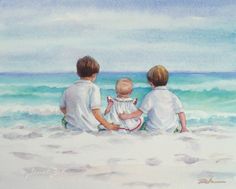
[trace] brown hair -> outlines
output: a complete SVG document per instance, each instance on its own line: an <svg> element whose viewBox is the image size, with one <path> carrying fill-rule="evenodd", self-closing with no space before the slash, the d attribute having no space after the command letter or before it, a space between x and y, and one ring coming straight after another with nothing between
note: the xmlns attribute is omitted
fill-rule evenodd
<svg viewBox="0 0 236 189"><path fill-rule="evenodd" d="M96 73L99 73L100 67L96 60L90 56L86 56L82 58L80 58L77 62L77 74L81 77L89 77Z"/></svg>
<svg viewBox="0 0 236 189"><path fill-rule="evenodd" d="M132 80L128 78L123 78L118 80L117 79L116 86L116 91L118 94L125 95L130 94L132 92L133 84Z"/></svg>
<svg viewBox="0 0 236 189"><path fill-rule="evenodd" d="M169 76L169 74L167 70L164 66L160 65L158 65L153 67L148 71L147 76L148 81L152 83L155 87L160 86L165 86L167 84Z"/></svg>

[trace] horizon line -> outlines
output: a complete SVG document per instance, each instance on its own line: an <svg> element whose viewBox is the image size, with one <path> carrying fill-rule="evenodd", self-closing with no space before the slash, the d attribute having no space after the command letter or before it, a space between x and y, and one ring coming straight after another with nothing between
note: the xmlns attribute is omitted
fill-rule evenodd
<svg viewBox="0 0 236 189"><path fill-rule="evenodd" d="M0 72L0 75L15 74L23 74L27 75L40 74L76 74L76 72L70 71L66 71L50 72L22 72L14 71L12 72ZM170 74L180 73L193 74L210 74L217 73L221 74L223 73L228 74L226 73L232 74L236 74L236 70L234 71L169 71ZM98 73L118 73L116 74L123 73L146 73L146 71L102 71Z"/></svg>
<svg viewBox="0 0 236 189"><path fill-rule="evenodd" d="M75 72L70 71L66 71L64 72L0 72L0 76L3 75L45 75L62 74L78 74ZM205 72L197 71L170 71L169 74L236 74L236 71L203 71ZM141 74L145 74L148 72L142 71L102 71L98 73L100 74L107 73L107 74L111 73L118 74L125 74L123 73L132 74L138 73Z"/></svg>
<svg viewBox="0 0 236 189"><path fill-rule="evenodd" d="M47 74L78 74L75 72L71 71L67 71L49 72L22 72L15 71L11 72L0 72L0 75L7 75L7 74L11 75L16 74L23 75L23 74L27 75L31 75L36 74L34 75ZM224 74L222 73L228 74L226 73L232 74L236 74L236 70L234 71L169 71L170 74L179 74L183 73L188 74L215 74ZM102 71L98 73L100 74L105 73L118 73L116 74L123 73L148 73L145 71Z"/></svg>

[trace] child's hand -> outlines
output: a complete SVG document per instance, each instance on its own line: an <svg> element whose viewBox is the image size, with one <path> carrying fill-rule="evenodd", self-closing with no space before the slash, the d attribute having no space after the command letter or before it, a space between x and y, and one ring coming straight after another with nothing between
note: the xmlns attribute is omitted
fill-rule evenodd
<svg viewBox="0 0 236 189"><path fill-rule="evenodd" d="M112 98L109 96L107 98L108 107L111 107L113 104L114 103Z"/></svg>
<svg viewBox="0 0 236 189"><path fill-rule="evenodd" d="M109 96L107 96L107 103L108 103L104 113L105 115L108 114L111 110L113 103L114 105L113 99Z"/></svg>
<svg viewBox="0 0 236 189"><path fill-rule="evenodd" d="M113 130L118 130L120 128L119 125L118 125L111 123L110 123L108 127L108 129Z"/></svg>
<svg viewBox="0 0 236 189"><path fill-rule="evenodd" d="M180 129L182 130L180 131L181 133L186 132L188 132L188 129L185 127Z"/></svg>
<svg viewBox="0 0 236 189"><path fill-rule="evenodd" d="M136 97L133 101L133 104L136 105L137 105L138 99Z"/></svg>
<svg viewBox="0 0 236 189"><path fill-rule="evenodd" d="M122 120L124 120L129 119L128 114L122 113L123 114L118 114L119 118Z"/></svg>

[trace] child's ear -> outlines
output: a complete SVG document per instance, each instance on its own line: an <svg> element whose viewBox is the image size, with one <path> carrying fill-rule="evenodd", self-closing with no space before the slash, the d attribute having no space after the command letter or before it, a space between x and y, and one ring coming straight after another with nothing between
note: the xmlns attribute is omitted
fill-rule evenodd
<svg viewBox="0 0 236 189"><path fill-rule="evenodd" d="M155 87L152 82L148 81L148 82L150 85L150 86L154 88Z"/></svg>
<svg viewBox="0 0 236 189"><path fill-rule="evenodd" d="M97 74L93 74L92 77L93 81L97 80L96 79Z"/></svg>

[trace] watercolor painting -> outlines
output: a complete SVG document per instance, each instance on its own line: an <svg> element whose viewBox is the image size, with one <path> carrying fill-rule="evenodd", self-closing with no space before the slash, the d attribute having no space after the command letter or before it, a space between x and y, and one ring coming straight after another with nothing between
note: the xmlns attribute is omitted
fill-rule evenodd
<svg viewBox="0 0 236 189"><path fill-rule="evenodd" d="M130 188L141 189L168 188L172 189L195 188L234 189L236 185L236 55L236 1L232 0L96 0L20 0L0 0L0 163L0 188L38 189L45 188L55 189L70 188L92 189L99 188L126 189ZM186 115L188 132L171 134L163 133L139 132L124 134L114 132L96 133L78 132L66 129L62 125L61 120L63 115L58 108L63 92L79 78L76 73L76 61L87 55L94 57L100 65L100 70L95 83L100 88L103 112L107 105L107 96L116 96L115 86L118 79L125 77L132 79L133 85L132 98L138 98L137 107L141 106L143 99L152 89L146 78L147 70L156 65L164 65L170 74L167 88L181 99Z"/></svg>

